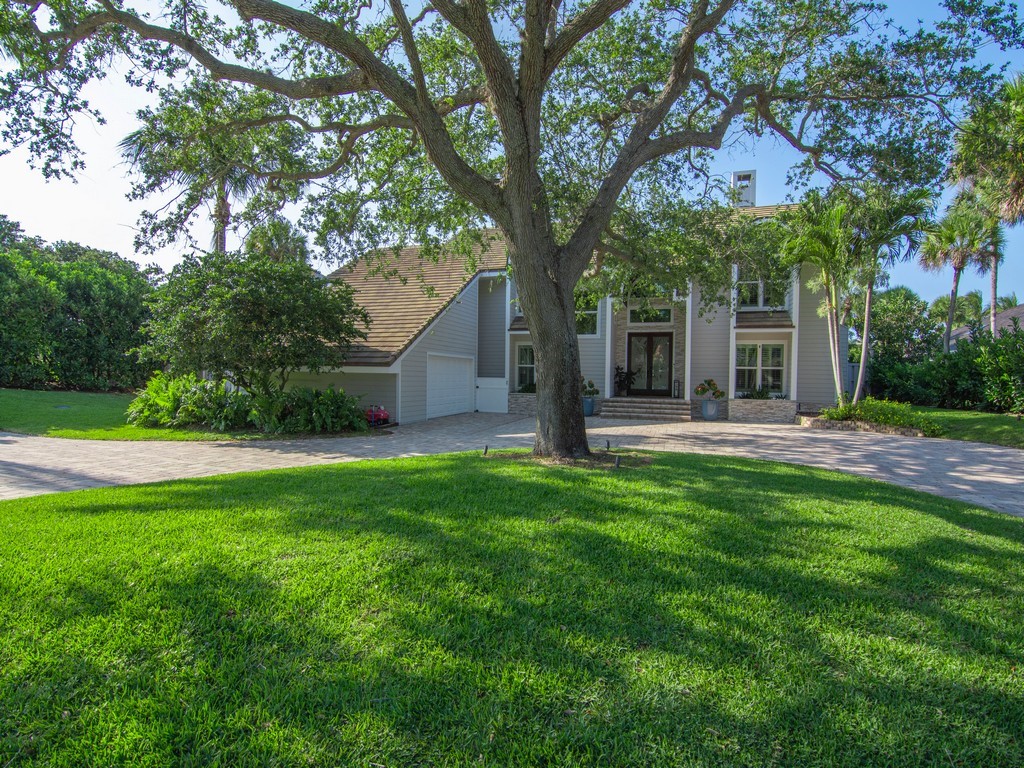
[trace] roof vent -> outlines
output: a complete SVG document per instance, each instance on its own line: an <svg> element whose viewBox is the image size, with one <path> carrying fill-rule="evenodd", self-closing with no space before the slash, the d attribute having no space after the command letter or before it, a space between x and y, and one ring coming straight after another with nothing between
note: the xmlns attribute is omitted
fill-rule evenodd
<svg viewBox="0 0 1024 768"><path fill-rule="evenodd" d="M737 171L732 173L732 187L737 196L737 206L742 207L748 207L756 205L756 171L752 170L746 171Z"/></svg>

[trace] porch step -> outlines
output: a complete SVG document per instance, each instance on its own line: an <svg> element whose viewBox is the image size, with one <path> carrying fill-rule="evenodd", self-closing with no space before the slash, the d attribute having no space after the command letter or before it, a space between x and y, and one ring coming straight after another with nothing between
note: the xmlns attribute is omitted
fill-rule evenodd
<svg viewBox="0 0 1024 768"><path fill-rule="evenodd" d="M619 397L604 400L601 405L601 418L661 421L691 421L690 402L686 400L663 398Z"/></svg>

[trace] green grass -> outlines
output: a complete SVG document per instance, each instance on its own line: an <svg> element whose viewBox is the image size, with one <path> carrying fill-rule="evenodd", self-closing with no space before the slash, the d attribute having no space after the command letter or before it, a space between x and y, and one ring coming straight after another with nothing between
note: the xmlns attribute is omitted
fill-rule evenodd
<svg viewBox="0 0 1024 768"><path fill-rule="evenodd" d="M912 406L914 410L938 423L944 431L944 437L952 439L981 442L1018 448L1024 448L1024 421L1010 415Z"/></svg>
<svg viewBox="0 0 1024 768"><path fill-rule="evenodd" d="M227 433L199 430L136 427L126 423L126 408L135 395L123 394L0 389L0 431L68 438L103 440L155 440L178 441L248 439L259 439L265 435L249 432Z"/></svg>
<svg viewBox="0 0 1024 768"><path fill-rule="evenodd" d="M0 504L0 766L43 765L600 766L1020 766L1024 757L1024 520L849 476L778 464L688 455L654 455L650 464L598 470L468 454L299 469L45 496Z"/></svg>

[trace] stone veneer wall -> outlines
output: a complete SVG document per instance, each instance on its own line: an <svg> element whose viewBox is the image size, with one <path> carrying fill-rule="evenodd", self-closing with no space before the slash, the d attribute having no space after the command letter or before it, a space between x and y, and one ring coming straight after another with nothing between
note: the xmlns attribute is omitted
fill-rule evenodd
<svg viewBox="0 0 1024 768"><path fill-rule="evenodd" d="M521 393L509 393L508 410L509 414L530 417L536 416L537 407L535 394ZM595 398L595 415L600 414L603 398Z"/></svg>
<svg viewBox="0 0 1024 768"><path fill-rule="evenodd" d="M729 412L728 417L729 421L752 423L779 423L792 424L796 422L797 402L790 400L763 400L744 398L729 400Z"/></svg>

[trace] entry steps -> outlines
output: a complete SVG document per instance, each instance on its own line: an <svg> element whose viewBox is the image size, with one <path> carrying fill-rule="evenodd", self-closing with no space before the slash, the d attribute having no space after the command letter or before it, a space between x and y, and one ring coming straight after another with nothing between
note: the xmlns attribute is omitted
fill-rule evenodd
<svg viewBox="0 0 1024 768"><path fill-rule="evenodd" d="M611 419L622 419L656 421L682 422L691 420L691 401L661 397L617 397L604 400L601 405L600 417Z"/></svg>

